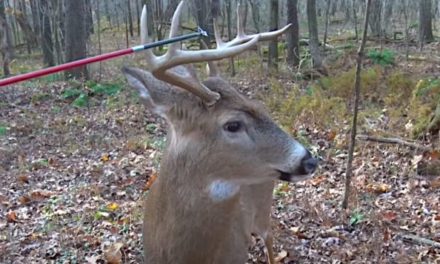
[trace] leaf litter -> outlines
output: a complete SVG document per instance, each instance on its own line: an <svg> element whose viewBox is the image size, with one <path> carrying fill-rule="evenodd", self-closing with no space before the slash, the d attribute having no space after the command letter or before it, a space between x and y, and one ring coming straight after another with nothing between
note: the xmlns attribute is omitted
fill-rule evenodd
<svg viewBox="0 0 440 264"><path fill-rule="evenodd" d="M129 91L122 91L117 106L91 98L88 107L73 107L63 99L63 93L70 85L64 81L42 86L33 87L17 86L2 88L7 104L0 104L0 118L9 128L6 135L0 137L0 246L2 263L142 263L142 201L156 178L165 135L165 126L163 121L150 114L132 98ZM355 169L353 194L348 212L341 209L346 156L344 147L349 130L342 124L340 130L323 131L319 128L309 127L305 130L311 146L322 159L321 166L315 177L306 182L293 184L279 183L274 195L272 217L272 226L275 236L275 256L280 263L434 263L440 260L440 249L421 243L412 243L402 238L402 234L413 234L440 243L440 181L416 177L414 164L420 159L417 152L395 146L364 142L359 144L354 160ZM254 245L250 250L248 263L266 263L263 242L254 237ZM233 80L249 95L253 96L253 87L265 89L262 81ZM49 100L30 104L34 93L52 94Z"/></svg>

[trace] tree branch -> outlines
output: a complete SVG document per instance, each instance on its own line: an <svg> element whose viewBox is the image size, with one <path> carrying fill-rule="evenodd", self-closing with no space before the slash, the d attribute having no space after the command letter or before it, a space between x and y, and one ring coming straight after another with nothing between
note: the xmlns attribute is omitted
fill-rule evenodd
<svg viewBox="0 0 440 264"><path fill-rule="evenodd" d="M367 141L371 141L376 142L388 144L396 144L405 146L409 147L413 149L425 151L432 151L433 149L429 147L425 146L412 142L407 141L399 138L391 137L393 138L378 137L366 135L358 135L357 138L361 140Z"/></svg>

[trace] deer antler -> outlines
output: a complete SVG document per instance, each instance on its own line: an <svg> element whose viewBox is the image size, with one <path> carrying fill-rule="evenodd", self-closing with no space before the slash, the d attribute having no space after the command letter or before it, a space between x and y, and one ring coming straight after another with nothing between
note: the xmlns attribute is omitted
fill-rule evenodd
<svg viewBox="0 0 440 264"><path fill-rule="evenodd" d="M199 62L209 62L229 57L235 56L247 50L256 44L260 40L264 40L273 39L288 29L289 25L278 31L268 32L260 34L246 35L242 26L242 22L238 22L238 35L232 41L225 43L222 42L216 26L215 27L215 33L217 45L217 49L206 49L197 51L181 50L178 43L174 43L170 45L168 50L163 56L155 56L151 50L146 50L147 66L149 71L158 79L177 86L190 92L201 98L208 106L213 105L220 98L219 94L210 90L204 85L193 75L186 71L173 71L171 68L181 65ZM173 16L170 31L170 38L176 37L178 33L180 21L180 17L183 7L184 1L181 1L178 6ZM147 24L147 13L145 5L141 17L141 39L142 43L149 43ZM237 20L241 21L240 16Z"/></svg>
<svg viewBox="0 0 440 264"><path fill-rule="evenodd" d="M223 42L216 22L214 18L214 31L217 48L221 47L223 48L227 47L231 47L242 43L248 41L258 35L259 37L259 41L265 41L274 39L280 35L281 35L290 28L291 24L287 25L281 29L274 31L248 35L244 31L245 27L244 26L244 11L239 2L237 5L237 36L229 42ZM214 62L208 62L208 76L218 76L219 72L218 68Z"/></svg>
<svg viewBox="0 0 440 264"><path fill-rule="evenodd" d="M161 56L155 56L151 50L147 50L147 54L148 70L158 79L180 87L194 94L199 97L208 105L212 105L220 98L219 94L211 91L196 78L190 74L168 70L176 66L192 63L219 60L228 57L234 56L248 49L257 43L259 39L258 35L245 41L242 41L243 44L229 47L222 47L210 50L190 51L180 49L178 43L171 44L167 52ZM170 38L175 37L178 33L180 18L184 1L181 1L173 15L170 32ZM141 39L143 43L148 43L148 31L146 23L147 19L146 7L144 6L141 18Z"/></svg>
<svg viewBox="0 0 440 264"><path fill-rule="evenodd" d="M229 42L223 42L220 35L217 25L214 20L214 26L215 36L217 48L221 47L223 48L235 46L254 38L254 37L259 36L259 41L265 41L274 39L282 34L290 28L291 24L289 24L282 28L274 31L254 34L248 36L244 31L244 10L239 3L237 6L237 36Z"/></svg>

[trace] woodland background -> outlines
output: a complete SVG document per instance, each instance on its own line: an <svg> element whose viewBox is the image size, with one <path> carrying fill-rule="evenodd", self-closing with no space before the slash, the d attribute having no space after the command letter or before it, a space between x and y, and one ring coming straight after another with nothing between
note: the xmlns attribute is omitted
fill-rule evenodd
<svg viewBox="0 0 440 264"><path fill-rule="evenodd" d="M322 160L320 168L309 182L293 184L279 183L274 194L272 221L275 234L277 259L281 263L440 263L440 29L440 0L372 0L368 35L362 63L360 103L357 127L358 133L353 160L352 190L347 209L341 208L353 112L353 96L357 51L362 35L362 25L366 15L365 0L200 0L188 0L181 32L188 33L200 26L210 32L215 17L225 40L235 36L237 3L245 9L246 32L252 33L271 30L292 22L292 29L277 41L262 44L256 50L220 63L223 75L246 95L263 101L281 126L308 147ZM143 67L144 63L142 53L0 88L0 263L140 263L142 259L141 232L142 200L156 177L161 154L166 144L164 122L145 110L126 83L120 71L123 65ZM149 30L153 40L166 39L170 19L179 0L107 0L0 0L0 77L15 75L74 60L140 44L138 18L144 3L149 13ZM249 255L249 263L265 263L262 243L256 238ZM188 49L200 49L198 40L185 43ZM200 75L204 76L203 65L198 65ZM155 51L162 54L167 47L161 47ZM215 46L213 39L208 39L211 47Z"/></svg>

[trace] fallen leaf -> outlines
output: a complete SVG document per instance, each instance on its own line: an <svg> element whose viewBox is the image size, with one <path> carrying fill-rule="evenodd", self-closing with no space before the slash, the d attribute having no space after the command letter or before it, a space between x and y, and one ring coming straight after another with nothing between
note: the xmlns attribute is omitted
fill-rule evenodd
<svg viewBox="0 0 440 264"><path fill-rule="evenodd" d="M423 155L415 155L412 160L412 162L411 160L413 168L416 168L419 162L423 159Z"/></svg>
<svg viewBox="0 0 440 264"><path fill-rule="evenodd" d="M20 199L18 199L20 203L20 204L24 205L29 203L31 202L31 198L29 196L25 195L20 197L18 198Z"/></svg>
<svg viewBox="0 0 440 264"><path fill-rule="evenodd" d="M434 189L439 189L440 187L440 178L436 179L430 182L430 187Z"/></svg>
<svg viewBox="0 0 440 264"><path fill-rule="evenodd" d="M321 176L313 177L310 181L310 182L314 187L318 186L318 185L326 180L326 177L323 175L319 175Z"/></svg>
<svg viewBox="0 0 440 264"><path fill-rule="evenodd" d="M107 153L106 153L102 155L100 159L102 162L106 162L110 160L110 155Z"/></svg>
<svg viewBox="0 0 440 264"><path fill-rule="evenodd" d="M439 160L440 158L440 152L435 150L431 151L424 153L424 156L429 159L432 160Z"/></svg>
<svg viewBox="0 0 440 264"><path fill-rule="evenodd" d="M5 206L9 205L9 202L8 197L0 194L0 204L7 205Z"/></svg>
<svg viewBox="0 0 440 264"><path fill-rule="evenodd" d="M284 182L279 185L278 186L278 191L281 193L285 193L289 192L290 188L288 183L286 182Z"/></svg>
<svg viewBox="0 0 440 264"><path fill-rule="evenodd" d="M396 213L392 211L387 211L382 214L383 220L391 222L392 221L396 219L397 217L397 213Z"/></svg>
<svg viewBox="0 0 440 264"><path fill-rule="evenodd" d="M26 175L21 175L17 177L18 182L22 184L28 184L29 182L29 177Z"/></svg>
<svg viewBox="0 0 440 264"><path fill-rule="evenodd" d="M87 264L97 264L100 259L100 257L98 256L91 256L89 257L85 257L85 259L87 262Z"/></svg>
<svg viewBox="0 0 440 264"><path fill-rule="evenodd" d="M373 193L380 194L389 192L391 189L391 187L389 185L381 183L380 184L374 183L373 184L369 184L366 186L366 190Z"/></svg>
<svg viewBox="0 0 440 264"><path fill-rule="evenodd" d="M153 184L157 178L157 173L155 172L153 172L150 176L148 180L145 185L144 189L145 191L150 189Z"/></svg>
<svg viewBox="0 0 440 264"><path fill-rule="evenodd" d="M7 213L7 221L10 222L17 222L17 215L15 211L11 211Z"/></svg>
<svg viewBox="0 0 440 264"><path fill-rule="evenodd" d="M333 130L327 133L327 140L329 141L333 141L335 138L337 134L335 130L334 132Z"/></svg>
<svg viewBox="0 0 440 264"><path fill-rule="evenodd" d="M113 202L114 203L112 203L108 205L107 204L107 209L111 211L116 211L119 207L119 205L118 204Z"/></svg>
<svg viewBox="0 0 440 264"><path fill-rule="evenodd" d="M104 251L104 257L106 261L110 264L118 264L122 263L122 254L121 249L123 245L122 243L114 243L116 244L112 244L108 249Z"/></svg>
<svg viewBox="0 0 440 264"><path fill-rule="evenodd" d="M290 229L294 234L300 232L300 228L298 227L291 227Z"/></svg>
<svg viewBox="0 0 440 264"><path fill-rule="evenodd" d="M53 194L52 192L44 191L32 191L30 195L31 199L35 201L41 201L51 197Z"/></svg>
<svg viewBox="0 0 440 264"><path fill-rule="evenodd" d="M282 250L282 251L278 253L279 254L275 257L274 261L275 259L275 262L280 262L288 256L288 252L284 250Z"/></svg>
<svg viewBox="0 0 440 264"><path fill-rule="evenodd" d="M384 242L386 242L390 241L391 238L391 234L389 229L387 228L386 227L383 234L383 238Z"/></svg>
<svg viewBox="0 0 440 264"><path fill-rule="evenodd" d="M7 224L7 222L3 220L0 220L0 230L4 230L2 229L6 228Z"/></svg>
<svg viewBox="0 0 440 264"><path fill-rule="evenodd" d="M51 157L51 158L48 159L48 164L53 167L58 167L60 165L57 159Z"/></svg>

